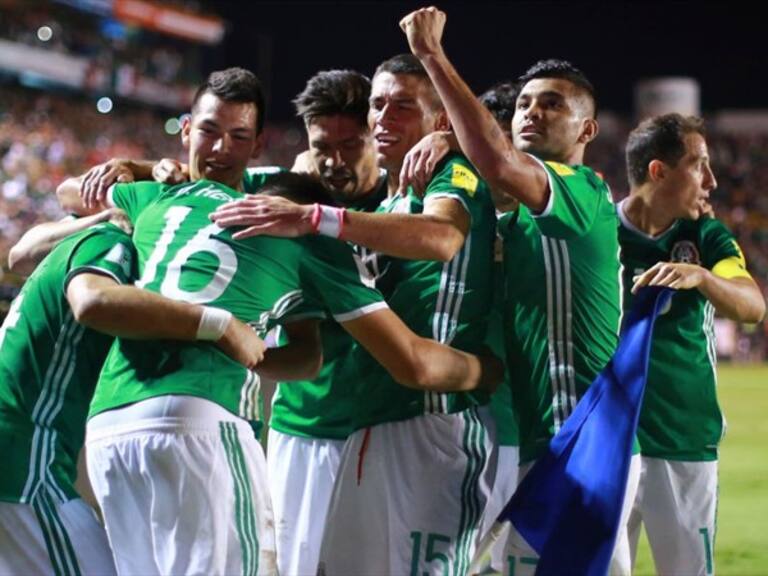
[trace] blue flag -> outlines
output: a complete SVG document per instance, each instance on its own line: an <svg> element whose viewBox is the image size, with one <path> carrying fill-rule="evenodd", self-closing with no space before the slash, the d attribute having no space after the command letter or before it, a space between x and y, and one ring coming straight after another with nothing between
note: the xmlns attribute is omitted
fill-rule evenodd
<svg viewBox="0 0 768 576"><path fill-rule="evenodd" d="M538 558L521 559L535 565L537 576L566 574L600 576L607 574L617 535L629 471L633 441L637 426L647 375L653 326L656 317L672 295L671 289L646 288L639 293L627 318L614 356L583 396L570 416L550 443L547 451L529 471L500 515L491 531L480 544L475 560L470 567L470 573L488 573L489 548L506 531L513 538L521 537Z"/></svg>

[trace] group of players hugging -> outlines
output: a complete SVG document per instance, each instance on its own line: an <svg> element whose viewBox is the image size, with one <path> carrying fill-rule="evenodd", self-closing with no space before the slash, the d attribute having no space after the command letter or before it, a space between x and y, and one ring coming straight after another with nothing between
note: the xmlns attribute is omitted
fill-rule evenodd
<svg viewBox="0 0 768 576"><path fill-rule="evenodd" d="M291 169L247 167L261 150L266 107L258 79L241 67L215 71L199 89L181 131L187 161L115 159L61 183L56 195L72 217L30 229L10 253L12 267L33 269L0 329L0 444L6 463L0 476L0 574L283 574L374 575L467 574L479 540L615 350L622 318L640 287L658 284L678 290L654 331L650 371L610 574L630 574L641 524L645 525L658 571L667 574L712 574L717 488L717 449L724 427L715 392L714 311L741 322L758 322L766 305L729 230L712 215L707 200L715 185L701 119L671 114L646 119L630 134L625 150L631 195L616 205L602 176L583 164L584 150L598 134L596 91L581 71L565 60L540 60L514 82L502 82L477 99L448 60L441 45L446 14L427 7L400 21L412 52L387 59L368 77L350 70L321 71L311 78L294 102L307 130L308 146ZM510 543L500 541L491 566L501 574L534 573L537 559L517 557ZM104 523L74 490L78 454L85 445L89 479ZM266 457L258 440L262 425L261 381L275 381Z"/></svg>

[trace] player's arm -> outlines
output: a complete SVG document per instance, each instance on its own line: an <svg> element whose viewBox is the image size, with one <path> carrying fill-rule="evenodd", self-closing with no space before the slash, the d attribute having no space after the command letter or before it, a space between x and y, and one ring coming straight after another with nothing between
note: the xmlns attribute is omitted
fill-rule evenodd
<svg viewBox="0 0 768 576"><path fill-rule="evenodd" d="M738 257L729 257L718 262L711 270L695 264L668 262L659 262L642 274L634 278L633 294L643 286L665 286L679 290L698 289L712 304L718 313L728 318L739 322L754 323L761 321L765 315L766 305L759 287L739 262Z"/></svg>
<svg viewBox="0 0 768 576"><path fill-rule="evenodd" d="M545 208L549 197L549 190L547 174L540 164L528 155L516 150L500 128L491 113L483 106L460 76L444 53L441 43L446 14L434 8L427 8L413 12L401 20L400 25L407 36L411 50L422 62L446 109L452 127L461 149L489 185L498 210L508 210L510 201L516 199L538 212Z"/></svg>
<svg viewBox="0 0 768 576"><path fill-rule="evenodd" d="M15 273L27 275L33 271L35 266L53 249L60 240L74 233L85 229L95 224L109 220L116 213L118 209L106 209L92 215L80 218L66 217L58 221L42 223L28 230L9 251L8 260L9 269Z"/></svg>
<svg viewBox="0 0 768 576"><path fill-rule="evenodd" d="M432 340L420 337L411 331L391 309L380 309L355 319L341 322L342 326L381 364L399 384L410 388L446 392L481 390L492 392L503 378L503 367L498 359L492 356L480 357L451 348Z"/></svg>
<svg viewBox="0 0 768 576"><path fill-rule="evenodd" d="M261 234L292 237L315 233L330 235L392 256L409 259L449 261L463 245L471 224L469 214L459 201L451 198L437 198L427 202L423 214L395 214L352 212L321 205L301 205L280 197L264 195L253 195L221 206L212 214L211 219L222 227L245 226L244 230L236 232L232 237L239 239Z"/></svg>
<svg viewBox="0 0 768 576"><path fill-rule="evenodd" d="M288 344L279 347L267 349L264 359L259 365L257 370L260 375L273 380L279 381L311 380L316 377L320 370L323 362L322 347L319 329L319 319L303 319L286 323L282 326L288 336Z"/></svg>
<svg viewBox="0 0 768 576"><path fill-rule="evenodd" d="M188 180L188 167L177 160L166 158L159 161L145 160L112 159L102 164L95 166L82 175L66 179L57 188L56 192L60 205L67 211L82 215L91 214L107 207L107 194L110 187L116 183L149 180L171 184L179 183Z"/></svg>
<svg viewBox="0 0 768 576"><path fill-rule="evenodd" d="M264 343L250 327L237 320L229 313L222 310L172 300L155 293L131 286L121 285L107 275L85 271L72 276L66 287L66 293L73 315L78 322L93 329L118 337L134 339L168 339L185 341L206 340L214 342L230 357L249 368L255 367L263 357Z"/></svg>

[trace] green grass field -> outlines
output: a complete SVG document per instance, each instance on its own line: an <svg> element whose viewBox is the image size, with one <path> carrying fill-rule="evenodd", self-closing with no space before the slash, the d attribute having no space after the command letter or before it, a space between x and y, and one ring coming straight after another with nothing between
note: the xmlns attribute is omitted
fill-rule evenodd
<svg viewBox="0 0 768 576"><path fill-rule="evenodd" d="M715 547L715 571L720 576L762 576L768 574L768 418L765 413L768 408L768 366L723 365L719 369L719 399L727 421L727 433L721 445L718 520ZM641 541L635 572L636 576L655 574L649 548L643 536Z"/></svg>

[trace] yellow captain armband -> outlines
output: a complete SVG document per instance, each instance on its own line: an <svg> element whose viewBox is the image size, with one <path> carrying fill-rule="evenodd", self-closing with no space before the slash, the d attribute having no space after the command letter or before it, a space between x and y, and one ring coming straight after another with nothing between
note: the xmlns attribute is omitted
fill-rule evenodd
<svg viewBox="0 0 768 576"><path fill-rule="evenodd" d="M545 164L551 168L557 175L562 176L571 176L575 174L575 171L570 167L564 164L551 161L546 161Z"/></svg>
<svg viewBox="0 0 768 576"><path fill-rule="evenodd" d="M714 275L725 279L742 278L746 278L753 279L746 269L745 261L743 257L732 256L719 261L715 265L711 270Z"/></svg>
<svg viewBox="0 0 768 576"><path fill-rule="evenodd" d="M453 164L452 168L451 185L455 187L467 191L471 198L475 193L477 189L479 181L478 178L471 170L464 166L459 164Z"/></svg>

